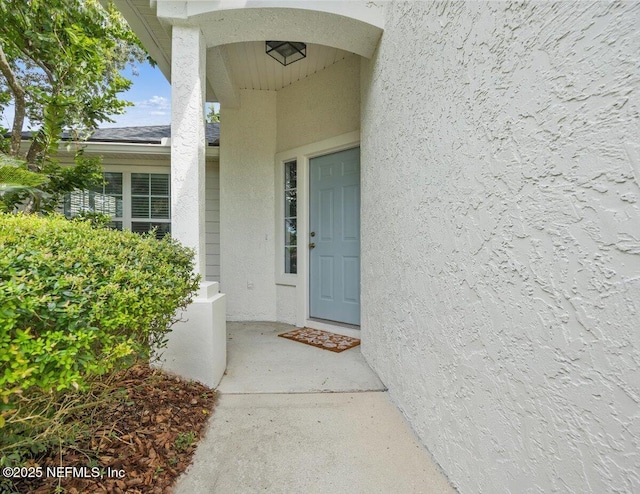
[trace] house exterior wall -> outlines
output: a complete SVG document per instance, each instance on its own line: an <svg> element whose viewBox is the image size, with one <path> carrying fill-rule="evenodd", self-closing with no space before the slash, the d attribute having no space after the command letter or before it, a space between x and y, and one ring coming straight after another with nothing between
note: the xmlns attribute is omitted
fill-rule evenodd
<svg viewBox="0 0 640 494"><path fill-rule="evenodd" d="M277 91L277 152L286 154L286 159L298 159L298 217L298 254L300 259L306 247L306 239L301 236L303 222L308 212L306 205L301 202L306 200L303 179L305 175L299 168L305 165L304 160L299 158L299 153L289 151L351 132L359 130L360 122L360 56L351 55L327 68L289 86ZM297 313L303 311L305 291L303 285L306 280L303 263L299 262L299 272L297 278L297 286L277 285L277 321L290 324L299 324L307 315ZM284 201L282 185L276 187L276 201ZM282 239L276 239L276 249L277 255L284 250ZM278 167L282 164L276 161L275 177L279 179ZM280 217L275 221L283 221Z"/></svg>
<svg viewBox="0 0 640 494"><path fill-rule="evenodd" d="M277 151L280 152L360 129L360 57L351 55L346 58L315 74L279 90L277 94Z"/></svg>
<svg viewBox="0 0 640 494"><path fill-rule="evenodd" d="M296 302L297 298L297 287L285 285L277 285L276 292L277 301L276 299L277 307L276 318L277 322L295 325L297 321L297 306Z"/></svg>
<svg viewBox="0 0 640 494"><path fill-rule="evenodd" d="M384 33L373 60L362 62L362 351L420 437L460 492L640 492L640 144L640 35L640 4L630 2L482 3L389 2Z"/></svg>
<svg viewBox="0 0 640 494"><path fill-rule="evenodd" d="M221 291L227 295L227 320L276 320L276 295L274 259L274 168L273 161L276 143L276 93L272 91L240 90L241 104L239 108L221 108L220 129L220 229L221 251Z"/></svg>
<svg viewBox="0 0 640 494"><path fill-rule="evenodd" d="M207 281L220 281L220 224L219 161L206 161L205 187L206 203L205 213L206 249L206 277Z"/></svg>
<svg viewBox="0 0 640 494"><path fill-rule="evenodd" d="M207 158L206 163L206 246L206 281L220 281L220 253L219 182L219 164L217 158ZM142 158L138 156L128 158L116 157L106 154L101 154L104 172L113 171L130 171L134 170L144 172L146 168L165 169L166 173L170 173L170 157L156 156L152 158ZM73 164L73 157L65 155L61 157L61 163L68 165ZM85 155L93 155L89 148Z"/></svg>
<svg viewBox="0 0 640 494"><path fill-rule="evenodd" d="M205 154L206 147L205 130L206 60L206 43L199 27L181 24L173 26L171 34L171 44L173 53L171 87L171 159L172 163L171 184L171 216L172 236L180 242L194 251L194 271L206 278L206 195L205 185L206 181Z"/></svg>
<svg viewBox="0 0 640 494"><path fill-rule="evenodd" d="M282 220L275 217L275 200L285 200L276 196L277 163L273 162L277 151L288 150L359 129L359 110L360 74L359 57L352 55L328 68L278 91L240 90L241 103L239 108L221 108L220 173L219 177L221 261L215 269L221 269L221 291L227 295L227 316L229 320L267 320L295 324L300 309L298 287L275 284L275 256L280 254L281 239L274 238L275 222ZM207 221L207 239L215 239L215 225ZM212 263L218 260L213 256L208 256Z"/></svg>

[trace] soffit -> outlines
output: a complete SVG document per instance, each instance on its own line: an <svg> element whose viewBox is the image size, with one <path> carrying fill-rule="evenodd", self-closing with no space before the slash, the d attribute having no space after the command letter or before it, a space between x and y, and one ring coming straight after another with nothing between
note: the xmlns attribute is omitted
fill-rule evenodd
<svg viewBox="0 0 640 494"><path fill-rule="evenodd" d="M238 89L271 90L278 90L322 70L347 56L348 52L335 48L314 44L307 44L307 57L285 67L265 53L265 41L234 43L223 47L228 56L228 61L231 77Z"/></svg>
<svg viewBox="0 0 640 494"><path fill-rule="evenodd" d="M121 12L131 27L138 36L149 54L156 62L159 68L169 82L171 79L171 26L161 21L157 16L155 6L152 6L150 0L114 0L115 5Z"/></svg>

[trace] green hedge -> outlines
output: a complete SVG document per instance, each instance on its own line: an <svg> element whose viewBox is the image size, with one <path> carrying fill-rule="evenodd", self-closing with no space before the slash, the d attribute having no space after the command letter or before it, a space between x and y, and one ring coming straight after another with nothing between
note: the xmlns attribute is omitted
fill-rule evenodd
<svg viewBox="0 0 640 494"><path fill-rule="evenodd" d="M142 236L129 232L92 228L90 222L71 222L60 216L46 217L0 214L0 409L6 417L15 399L22 399L31 392L42 393L84 389L91 377L124 367L134 359L149 356L149 342L160 344L175 319L177 310L187 305L200 280L193 273L193 253L168 237L159 242L153 235ZM0 414L0 428L4 421Z"/></svg>

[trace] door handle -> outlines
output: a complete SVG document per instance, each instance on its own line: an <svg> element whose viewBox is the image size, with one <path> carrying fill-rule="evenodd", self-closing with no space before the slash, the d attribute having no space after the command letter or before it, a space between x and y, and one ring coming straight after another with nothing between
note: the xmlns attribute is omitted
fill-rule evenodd
<svg viewBox="0 0 640 494"><path fill-rule="evenodd" d="M311 242L313 243L309 243L309 249L311 249L315 248L315 243Z"/></svg>

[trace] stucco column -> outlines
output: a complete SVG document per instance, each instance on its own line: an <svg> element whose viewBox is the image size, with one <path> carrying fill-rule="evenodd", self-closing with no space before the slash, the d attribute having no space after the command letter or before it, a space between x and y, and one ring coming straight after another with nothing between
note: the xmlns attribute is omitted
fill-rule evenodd
<svg viewBox="0 0 640 494"><path fill-rule="evenodd" d="M173 29L172 46L172 116L171 161L172 207L172 235L183 244L195 250L195 271L203 276L199 290L180 321L174 324L158 364L166 370L213 387L217 386L226 368L226 320L225 295L218 292L218 283L205 281L206 270L205 235L205 118L204 112L205 92L206 46L200 28L176 25Z"/></svg>
<svg viewBox="0 0 640 494"><path fill-rule="evenodd" d="M194 249L196 253L195 271L201 274L204 281L206 272L205 240L205 93L206 47L204 39L199 27L175 25L172 30L172 124L171 141L172 235L183 244Z"/></svg>

